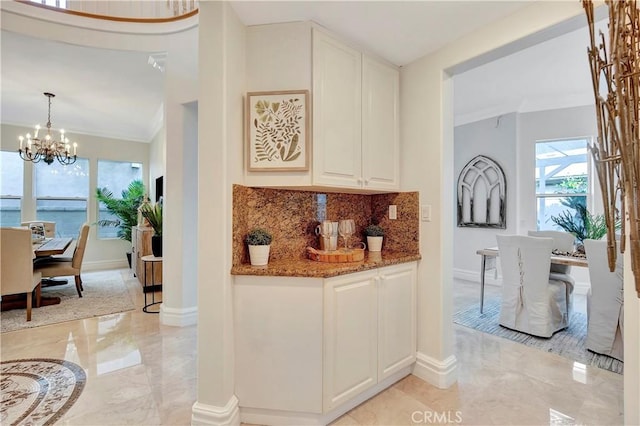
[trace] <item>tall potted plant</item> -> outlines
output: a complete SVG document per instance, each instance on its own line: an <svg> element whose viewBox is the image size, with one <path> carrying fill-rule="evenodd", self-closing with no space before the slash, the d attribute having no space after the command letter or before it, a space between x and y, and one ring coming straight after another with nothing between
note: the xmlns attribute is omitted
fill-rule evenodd
<svg viewBox="0 0 640 426"><path fill-rule="evenodd" d="M138 208L142 204L145 194L145 188L144 183L140 180L134 180L129 185L121 194L121 198L116 198L112 192L105 187L96 189L96 197L99 202L103 203L109 213L115 216L117 219L105 219L97 221L97 225L102 226L113 226L118 228L117 233L118 238L131 242L132 238L132 227L137 225L138 213ZM131 252L127 252L127 256L131 266Z"/></svg>
<svg viewBox="0 0 640 426"><path fill-rule="evenodd" d="M154 230L154 234L151 239L153 256L162 257L162 231L163 227L162 204L157 203L153 205L149 204L143 204L140 211L143 216L149 223Z"/></svg>

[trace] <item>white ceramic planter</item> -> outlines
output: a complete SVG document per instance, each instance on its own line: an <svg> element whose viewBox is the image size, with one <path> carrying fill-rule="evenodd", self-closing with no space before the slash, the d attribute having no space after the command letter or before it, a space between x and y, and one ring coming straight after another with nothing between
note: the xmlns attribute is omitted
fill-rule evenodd
<svg viewBox="0 0 640 426"><path fill-rule="evenodd" d="M248 245L251 265L256 266L260 266L267 265L269 257L270 249L270 245Z"/></svg>
<svg viewBox="0 0 640 426"><path fill-rule="evenodd" d="M380 252L381 250L382 245L383 241L383 237L381 236L367 236L367 246L369 251L372 252Z"/></svg>

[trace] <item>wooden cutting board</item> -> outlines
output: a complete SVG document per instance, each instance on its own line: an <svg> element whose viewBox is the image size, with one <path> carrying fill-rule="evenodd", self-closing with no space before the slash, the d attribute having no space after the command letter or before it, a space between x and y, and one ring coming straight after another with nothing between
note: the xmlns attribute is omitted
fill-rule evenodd
<svg viewBox="0 0 640 426"><path fill-rule="evenodd" d="M307 247L307 251L310 259L315 261L331 263L342 263L364 261L364 249L360 248L356 248L349 250L341 249L333 251L328 251L318 250L311 247Z"/></svg>

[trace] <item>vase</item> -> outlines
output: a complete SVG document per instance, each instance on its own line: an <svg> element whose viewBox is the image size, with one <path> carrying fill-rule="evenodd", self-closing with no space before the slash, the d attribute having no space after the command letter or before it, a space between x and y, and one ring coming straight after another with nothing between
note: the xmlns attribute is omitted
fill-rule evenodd
<svg viewBox="0 0 640 426"><path fill-rule="evenodd" d="M381 236L367 236L367 246L369 251L372 252L380 252L381 250L382 245L383 241L383 237Z"/></svg>
<svg viewBox="0 0 640 426"><path fill-rule="evenodd" d="M270 245L248 245L249 249L250 261L252 266L260 266L267 265L268 263L270 249Z"/></svg>
<svg viewBox="0 0 640 426"><path fill-rule="evenodd" d="M151 244L152 252L155 257L162 257L162 236L154 235L151 238Z"/></svg>

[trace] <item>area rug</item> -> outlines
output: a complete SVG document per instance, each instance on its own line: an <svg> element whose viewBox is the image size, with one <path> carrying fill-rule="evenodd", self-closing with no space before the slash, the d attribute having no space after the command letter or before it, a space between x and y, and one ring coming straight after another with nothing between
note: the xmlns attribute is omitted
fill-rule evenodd
<svg viewBox="0 0 640 426"><path fill-rule="evenodd" d="M623 362L607 356L593 353L585 348L587 329L587 316L581 312L573 312L569 320L570 325L567 329L557 332L550 338L540 338L506 328L499 325L500 302L499 298L488 298L484 304L484 311L481 315L478 302L454 314L454 323L475 329L479 331L504 338L551 353L554 353L581 363L594 366L617 373L623 374Z"/></svg>
<svg viewBox="0 0 640 426"><path fill-rule="evenodd" d="M108 279L102 279L99 274L88 274L83 279L83 297L79 298L76 290L74 281L71 276L68 284L60 286L46 288L42 290L42 295L48 297L61 297L61 303L57 305L45 306L32 309L32 321L26 322L26 309L15 309L1 312L0 323L1 333L52 324L68 321L93 317L136 309L126 288L125 283L120 280Z"/></svg>
<svg viewBox="0 0 640 426"><path fill-rule="evenodd" d="M63 416L76 401L83 390L86 380L86 375L83 369L76 364L64 360L52 359L22 359L2 362L0 372L1 401L0 408L0 424L7 425L25 424L52 425Z"/></svg>

